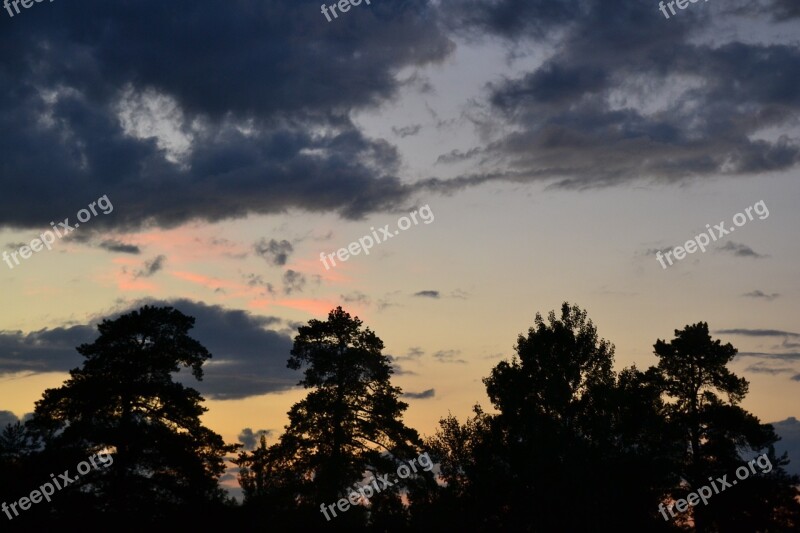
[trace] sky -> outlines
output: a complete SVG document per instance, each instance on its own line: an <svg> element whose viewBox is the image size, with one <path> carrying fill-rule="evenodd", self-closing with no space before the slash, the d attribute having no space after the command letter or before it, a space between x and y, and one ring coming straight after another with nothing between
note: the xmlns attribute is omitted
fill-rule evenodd
<svg viewBox="0 0 800 533"><path fill-rule="evenodd" d="M81 359L74 347L97 338L96 323L147 304L171 305L197 319L193 334L213 355L197 388L207 399L204 421L229 442L253 443L261 431L273 442L283 429L288 409L305 394L286 362L297 327L341 305L379 335L396 368L392 383L403 388L407 423L427 436L448 412L464 418L476 402L489 407L482 380L500 360L511 357L517 336L566 300L587 310L602 337L616 345L615 368L654 366L653 344L689 324L707 321L714 336L739 348L731 369L751 382L744 407L800 442L800 343L798 265L800 129L800 7L792 0L712 0L659 9L658 1L542 0L371 0L327 20L318 1L60 0L0 11L0 88L0 182L0 292L0 422L26 416L45 388L59 386ZM369 236L374 243L370 250L336 254ZM687 240L713 241L678 260Z"/></svg>

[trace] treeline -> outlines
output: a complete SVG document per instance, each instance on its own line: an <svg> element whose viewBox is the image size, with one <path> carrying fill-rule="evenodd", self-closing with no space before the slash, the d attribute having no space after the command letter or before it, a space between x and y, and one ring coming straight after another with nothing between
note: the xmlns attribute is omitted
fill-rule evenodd
<svg viewBox="0 0 800 533"><path fill-rule="evenodd" d="M199 421L205 409L200 393L173 380L174 373L185 368L200 380L209 352L188 334L195 320L170 307L146 307L100 324L98 339L77 348L86 360L61 387L45 391L29 421L7 426L0 436L0 523L3 531L158 531L176 528L263 527L280 530L439 531L797 531L800 527L799 479L784 472L788 457L776 455L774 429L740 407L749 385L726 368L737 349L711 337L706 322L676 330L673 340L654 343L658 364L644 371L632 367L614 372L614 346L600 337L585 311L565 303L558 314L537 315L533 327L517 339L514 357L496 365L483 381L494 413L476 404L473 415L462 421L448 414L432 437L424 438L403 423L402 391L391 384L392 367L380 337L340 307L330 312L327 321L312 320L298 330L287 366L303 372L300 384L310 392L288 412L289 422L280 438L270 445L264 437L252 452L225 441ZM692 494L733 473L758 454L771 468L751 466L750 476L698 503ZM218 486L228 458L238 465L244 503L236 503ZM60 480L59 489L42 502L42 484Z"/></svg>

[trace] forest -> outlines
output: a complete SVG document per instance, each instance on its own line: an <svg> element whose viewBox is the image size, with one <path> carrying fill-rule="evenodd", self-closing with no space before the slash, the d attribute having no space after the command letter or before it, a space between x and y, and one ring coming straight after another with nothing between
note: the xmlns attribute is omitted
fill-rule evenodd
<svg viewBox="0 0 800 533"><path fill-rule="evenodd" d="M514 356L498 363L483 380L489 403L477 398L472 415L463 420L444 412L435 433L426 437L403 422L402 390L392 384L393 366L378 335L339 306L324 321L313 319L298 328L287 362L308 394L290 409L283 433L271 443L264 435L252 452L230 443L200 422L206 408L200 392L174 379L180 369L202 381L203 365L213 355L190 334L196 320L172 307L149 306L100 322L95 342L76 347L85 360L60 387L45 390L28 420L4 427L0 433L0 494L2 531L125 531L261 527L289 531L694 531L797 531L800 526L800 479L784 471L791 458L775 453L776 431L739 405L748 393L748 382L728 370L737 348L712 338L704 321L674 331L674 339L654 341L655 367L614 369L614 345L600 336L585 310L565 302L559 311L536 315L533 325L516 339ZM220 478L229 467L235 469L245 498L237 502L220 485Z"/></svg>

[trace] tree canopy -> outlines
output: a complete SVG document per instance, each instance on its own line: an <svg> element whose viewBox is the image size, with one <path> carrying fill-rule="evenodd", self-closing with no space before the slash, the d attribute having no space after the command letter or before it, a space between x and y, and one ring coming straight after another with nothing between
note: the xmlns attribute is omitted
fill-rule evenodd
<svg viewBox="0 0 800 533"><path fill-rule="evenodd" d="M70 377L61 387L46 390L36 405L33 418L28 424L32 433L42 442L44 457L71 465L98 451L106 450L114 456L114 467L81 479L80 483L91 486L98 509L116 517L139 521L142 517L163 518L183 506L223 502L223 493L218 484L218 478L224 470L224 455L237 449L236 445L226 445L220 436L203 425L199 417L208 409L202 406L203 399L196 390L174 381L173 374L187 367L196 379L202 379L202 365L212 355L198 342L188 335L195 321L172 307L145 307L98 325L99 336L94 342L77 347L85 359L82 367L70 370Z"/></svg>
<svg viewBox="0 0 800 533"><path fill-rule="evenodd" d="M260 522L281 530L483 531L796 531L800 525L800 479L785 472L789 457L775 455L776 432L742 407L750 384L728 368L738 350L711 337L705 321L685 326L669 341L657 339L653 347L655 366L614 369L614 345L601 337L585 309L564 302L559 313L536 314L533 325L516 339L513 356L493 366L483 380L490 408L475 404L472 415L462 421L448 413L433 435L423 438L403 421L408 405L393 382L394 368L381 339L358 318L337 307L323 320L314 319L299 327L286 366L301 373L298 383L307 393L288 410L288 424L271 444L266 434L235 457L227 457L238 449L201 423L205 402L198 391L175 379L185 369L198 381L211 353L189 334L195 320L171 307L147 306L99 324L97 340L76 348L85 360L60 387L45 390L30 420L0 429L0 498L12 502L56 473L98 454L114 457L108 468L92 468L51 501L15 518L11 526L23 530L93 528L137 531L164 525L209 529L213 523L241 529ZM752 476L701 505L692 504L691 494L749 464ZM232 464L243 492L243 503L227 498L219 482ZM399 467L427 452L436 464L398 480ZM354 489L376 483L381 476L394 482L353 500ZM752 458L769 462L756 472Z"/></svg>

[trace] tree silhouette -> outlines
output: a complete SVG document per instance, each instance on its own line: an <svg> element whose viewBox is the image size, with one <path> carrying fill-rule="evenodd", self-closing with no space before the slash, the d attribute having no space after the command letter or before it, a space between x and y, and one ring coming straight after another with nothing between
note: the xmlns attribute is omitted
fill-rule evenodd
<svg viewBox="0 0 800 533"><path fill-rule="evenodd" d="M12 502L39 486L52 472L62 472L100 451L113 454L113 466L90 471L46 505L39 505L6 527L23 530L90 529L122 531L181 525L192 528L221 524L238 529L266 519L273 528L290 530L441 531L677 531L796 531L800 524L799 477L786 474L787 456L775 457L776 432L740 406L749 384L727 369L737 349L712 338L703 321L676 331L674 340L654 343L658 365L641 372L636 366L614 372L614 346L599 336L586 311L564 302L559 314L537 315L527 334L518 336L513 357L497 364L483 381L494 412L485 412L478 403L464 423L451 415L441 419L436 433L424 442L401 420L408 405L400 400L401 389L391 384L392 367L376 334L340 307L298 329L287 365L304 373L299 382L309 393L290 408L284 434L270 447L263 435L254 451L241 451L235 461L245 501L243 506L227 505L219 484L226 454L237 450L199 422L206 409L199 392L173 380L174 374L188 368L198 381L210 353L188 334L195 320L172 308L148 306L98 325L99 338L77 348L86 360L61 387L44 391L31 420L0 430L0 498ZM728 478L747 460L763 453L771 465L692 509L666 521L658 509L727 474ZM394 483L343 512L337 503L368 477L389 474ZM404 480L394 477L398 466L425 450L438 464L439 485L431 472L419 471Z"/></svg>
<svg viewBox="0 0 800 533"><path fill-rule="evenodd" d="M252 452L241 451L237 463L240 468L238 476L239 483L243 490L245 501L249 501L255 499L266 496L269 492L272 477L276 475L272 468L267 444L265 435L260 435L259 444Z"/></svg>
<svg viewBox="0 0 800 533"><path fill-rule="evenodd" d="M401 417L408 405L399 400L400 389L391 385L390 378L393 371L388 357L382 354L383 342L368 328L362 329L362 321L338 307L329 313L327 321L310 320L308 326L300 326L287 365L294 370L304 369L303 379L298 384L312 391L289 411L289 423L279 442L267 451L257 450L258 456L267 457L263 463L279 471L273 491L280 491L283 485L290 486L293 499L304 513L314 513L318 524L327 522L320 510L320 505L335 504L340 498L346 498L352 486L363 480L367 471L375 475L393 473L401 461L415 456L421 441L416 431L405 426ZM371 500L373 520L377 518L379 508L395 514L399 508L388 502L399 501L399 490L403 485L399 483L375 495ZM343 514L327 511L336 516L336 525L363 525L364 514L359 505ZM256 452L239 456L251 470L246 476L257 480L260 474L252 472L257 456Z"/></svg>
<svg viewBox="0 0 800 533"><path fill-rule="evenodd" d="M511 474L509 458L505 452L503 436L492 430L493 417L485 413L479 404L473 407L474 415L461 424L452 414L440 420L440 426L434 435L426 440L426 447L439 464L440 475L446 484L425 506L417 506L414 524L417 529L445 530L494 531L501 530L507 525L508 519L503 511L510 491L506 486Z"/></svg>
<svg viewBox="0 0 800 533"><path fill-rule="evenodd" d="M669 342L658 340L654 346L654 352L659 359L656 375L662 380L664 393L673 400L668 407L669 422L676 427L687 451L679 472L689 485L676 488L671 497L679 498L709 483L709 477L733 476L734 470L753 455L743 452L768 452L773 469L767 474L753 475L751 479L739 482L736 489L715 494L713 504L693 507L691 512L697 531L754 530L780 530L800 525L800 506L797 502L798 492L792 486L800 481L787 475L781 467L789 461L775 457L773 444L779 439L771 425L761 424L758 418L741 408L739 404L748 392L748 382L732 373L726 366L738 352L730 343L723 345L720 340L712 340L706 323L700 322L675 331L675 338Z"/></svg>
<svg viewBox="0 0 800 533"><path fill-rule="evenodd" d="M658 387L647 375L631 368L617 375L612 371L614 346L600 338L586 311L564 302L559 317L551 311L546 322L539 313L527 335L518 337L515 356L509 361L500 361L484 381L490 400L499 413L487 414L477 407L475 417L461 425L453 417L440 421L440 430L429 442L442 464L442 475L448 484L439 503L444 507L433 515L465 513L474 530L542 531L593 530L600 524L612 530L662 529L655 516L656 502L671 480L673 452L664 440L666 433Z"/></svg>
<svg viewBox="0 0 800 533"><path fill-rule="evenodd" d="M187 366L197 380L202 379L202 365L211 355L202 345L187 334L195 320L170 307L146 306L112 320L104 320L98 327L100 335L93 343L81 345L77 350L86 358L82 366L70 371L71 377L59 388L46 390L41 400L37 401L33 419L28 423L46 442L45 455L57 456L61 465L70 466L101 450L108 450L113 456L113 466L80 479L84 491L95 495L97 509L127 524L161 520L184 509L199 509L211 502L221 502L224 496L216 481L224 468L223 456L239 447L225 445L221 437L201 424L200 417L206 410L199 392L174 381L172 374Z"/></svg>

